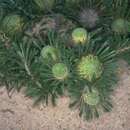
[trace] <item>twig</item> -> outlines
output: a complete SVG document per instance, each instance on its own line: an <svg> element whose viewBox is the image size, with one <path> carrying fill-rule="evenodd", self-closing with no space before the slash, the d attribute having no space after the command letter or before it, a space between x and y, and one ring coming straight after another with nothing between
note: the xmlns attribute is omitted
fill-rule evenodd
<svg viewBox="0 0 130 130"><path fill-rule="evenodd" d="M126 51L130 50L130 46L127 46L127 47L117 50L116 54L118 55Z"/></svg>

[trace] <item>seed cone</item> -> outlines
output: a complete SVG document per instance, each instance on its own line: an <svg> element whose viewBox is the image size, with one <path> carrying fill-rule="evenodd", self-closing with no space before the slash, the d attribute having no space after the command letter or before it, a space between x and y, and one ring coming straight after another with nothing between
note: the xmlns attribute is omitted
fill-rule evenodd
<svg viewBox="0 0 130 130"><path fill-rule="evenodd" d="M99 21L99 17L97 12L93 9L84 9L80 12L79 19L80 23L85 27L86 27L90 29L95 27Z"/></svg>
<svg viewBox="0 0 130 130"><path fill-rule="evenodd" d="M99 60L97 56L89 55L88 56L82 57L79 63L78 64L78 68L77 66L78 70L78 73L80 77L87 80L91 82L93 78L94 80L94 78L96 79L100 77L103 71L102 65Z"/></svg>

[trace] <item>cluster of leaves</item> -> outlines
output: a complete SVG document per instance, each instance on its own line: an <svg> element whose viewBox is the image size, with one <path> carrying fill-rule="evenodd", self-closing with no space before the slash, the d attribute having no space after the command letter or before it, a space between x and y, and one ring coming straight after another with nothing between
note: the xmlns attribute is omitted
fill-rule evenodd
<svg viewBox="0 0 130 130"><path fill-rule="evenodd" d="M41 5L37 4L35 0L1 0L0 3L0 76L0 84L6 86L9 93L15 90L20 91L23 87L26 96L31 97L35 100L35 105L42 103L48 104L51 100L53 105L56 105L56 99L61 96L65 95L70 97L71 100L70 107L79 109L79 115L87 119L89 119L100 116L98 115L104 111L110 111L112 107L111 98L111 94L117 81L117 63L116 65L117 58L123 58L127 61L130 61L130 39L129 35L130 29L130 24L129 5L128 0L52 0L48 0L48 6L45 6L41 1ZM89 70L85 69L87 76L91 73L91 80L82 77L79 73L77 67L83 57L86 57L90 55L93 57L97 57L101 64L101 72L97 78L95 73L90 69L99 69L90 62ZM18 24L13 24L15 20L12 23L8 16L14 16L18 16ZM80 27L78 34L73 38L72 34L74 29ZM53 71L55 65L60 64L63 68L59 70L57 68ZM46 48L50 48L46 51L47 55L43 52ZM83 39L80 31L84 29L83 33ZM54 3L50 7L50 1ZM41 8L42 4L44 5L45 9ZM20 25L22 21L22 27Z"/></svg>

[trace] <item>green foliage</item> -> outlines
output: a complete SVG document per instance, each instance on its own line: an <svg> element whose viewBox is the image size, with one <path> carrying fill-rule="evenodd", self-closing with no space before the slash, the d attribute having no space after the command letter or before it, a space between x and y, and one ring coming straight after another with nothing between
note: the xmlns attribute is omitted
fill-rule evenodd
<svg viewBox="0 0 130 130"><path fill-rule="evenodd" d="M103 25L105 25L107 30L105 31L109 32L109 35L128 35L129 33L129 28L130 24L129 22L130 12L128 0L118 0L120 1L116 0L111 0L111 4L107 5L108 4L104 4L106 5L105 12L105 19L106 23L105 21L106 24ZM111 7L108 6L110 5Z"/></svg>
<svg viewBox="0 0 130 130"><path fill-rule="evenodd" d="M72 101L71 99L72 103L71 102L70 107L76 108L78 107L80 112L79 113L80 116L88 120L95 118L95 117L98 118L102 112L109 112L112 108L111 100L109 96L105 96L109 94L108 93L104 91L100 90L98 90L99 95L98 93L97 95L97 90L95 93L93 89L96 89L94 88L91 90L87 89L90 87L86 86L83 87L79 86L75 86L77 87L76 91L72 91L71 93ZM87 99L86 97L87 95Z"/></svg>
<svg viewBox="0 0 130 130"><path fill-rule="evenodd" d="M59 50L60 55L59 59L55 61L51 60L49 62L40 57L36 61L36 62L33 66L33 73L37 79L38 83L38 85L34 85L32 84L29 88L28 86L26 92L27 96L32 97L37 100L34 102L37 104L43 102L45 102L47 105L50 100L50 97L53 104L54 106L56 98L64 94L64 90L70 85L72 84L71 77L72 77L71 72L72 70L71 63L72 65L70 56L69 58L68 49L67 51L64 45L63 47L63 41L62 43L58 40L57 42L56 38L54 39L51 38L51 41L48 41L48 45L52 45L58 50ZM50 40L50 35L49 38ZM60 66L60 70L59 68ZM55 41L52 41L53 40Z"/></svg>
<svg viewBox="0 0 130 130"><path fill-rule="evenodd" d="M129 57L130 59L129 55L130 47L130 38L126 36L122 36L118 35L117 37L117 35L115 36L109 37L109 41L111 48L116 50L116 51L118 58L121 58L125 60L129 63L130 63Z"/></svg>
<svg viewBox="0 0 130 130"><path fill-rule="evenodd" d="M5 0L1 0L0 3L0 7L4 9L6 11L3 13L7 14L11 12L19 13L20 14L28 17L29 18L33 18L34 16L33 12L34 14L34 10L33 1L31 0L7 0L9 1Z"/></svg>
<svg viewBox="0 0 130 130"><path fill-rule="evenodd" d="M34 1L41 11L42 10L48 10L52 9L52 8L54 4L54 0L47 0L49 1L43 0L34 0Z"/></svg>

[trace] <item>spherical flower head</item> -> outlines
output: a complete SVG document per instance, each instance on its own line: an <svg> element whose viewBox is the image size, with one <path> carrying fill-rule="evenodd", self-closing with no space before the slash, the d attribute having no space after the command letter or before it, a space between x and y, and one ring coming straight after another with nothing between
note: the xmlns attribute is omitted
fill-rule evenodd
<svg viewBox="0 0 130 130"><path fill-rule="evenodd" d="M59 58L59 53L58 49L52 46L48 46L50 45L46 46L41 50L41 54L42 58L43 58L49 61L50 60L57 61Z"/></svg>
<svg viewBox="0 0 130 130"><path fill-rule="evenodd" d="M113 31L116 33L123 34L128 33L130 30L130 24L127 20L123 19L119 18L121 19L117 19L114 21L113 22L111 26Z"/></svg>
<svg viewBox="0 0 130 130"><path fill-rule="evenodd" d="M22 17L16 14L12 14L7 16L3 19L2 24L2 28L5 33L10 36L13 36L18 34L22 32L24 24L24 21Z"/></svg>
<svg viewBox="0 0 130 130"><path fill-rule="evenodd" d="M88 105L95 106L100 102L100 98L99 93L97 90L93 89L92 88L91 92L87 92L83 94L83 98L84 102L88 104Z"/></svg>
<svg viewBox="0 0 130 130"><path fill-rule="evenodd" d="M59 63L55 64L52 68L52 72L54 77L58 80L63 80L67 78L69 74L69 73L68 69L66 65L62 63Z"/></svg>
<svg viewBox="0 0 130 130"><path fill-rule="evenodd" d="M72 35L72 39L75 44L84 44L87 40L88 36L86 35L88 35L86 30L83 28L77 28L73 30Z"/></svg>
<svg viewBox="0 0 130 130"><path fill-rule="evenodd" d="M80 14L79 16L79 20L81 24L85 27L90 28L90 29L95 27L99 21L99 17L97 12L93 9L83 9Z"/></svg>
<svg viewBox="0 0 130 130"><path fill-rule="evenodd" d="M39 8L41 11L42 9L42 11L47 9L48 10L52 9L52 8L54 4L55 0L34 0L34 1Z"/></svg>
<svg viewBox="0 0 130 130"><path fill-rule="evenodd" d="M78 69L78 73L80 77L87 80L91 82L93 79L96 79L100 77L103 71L102 64L99 60L97 56L90 55L82 57L78 64L77 69Z"/></svg>

